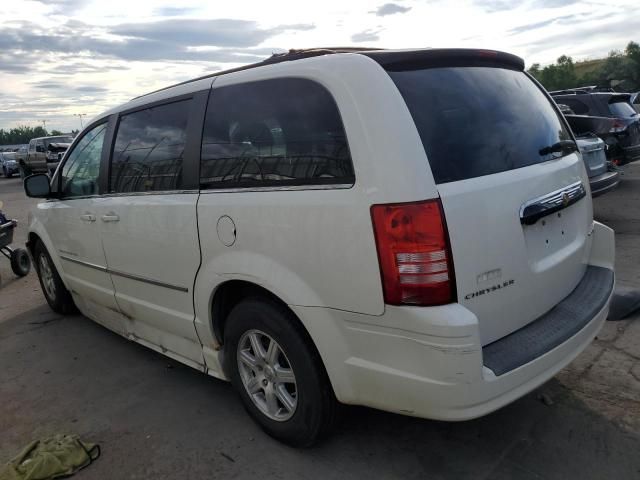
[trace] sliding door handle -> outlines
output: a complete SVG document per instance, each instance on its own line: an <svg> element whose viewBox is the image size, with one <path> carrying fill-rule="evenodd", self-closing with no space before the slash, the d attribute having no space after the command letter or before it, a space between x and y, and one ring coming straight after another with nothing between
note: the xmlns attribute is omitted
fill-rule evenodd
<svg viewBox="0 0 640 480"><path fill-rule="evenodd" d="M103 215L101 216L101 220L104 222L117 222L119 221L119 217L118 215L113 213L108 213L110 214Z"/></svg>

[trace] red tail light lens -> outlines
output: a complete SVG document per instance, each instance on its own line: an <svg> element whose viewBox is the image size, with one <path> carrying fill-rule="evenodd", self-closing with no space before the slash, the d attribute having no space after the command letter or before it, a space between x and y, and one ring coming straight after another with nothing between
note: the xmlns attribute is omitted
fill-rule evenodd
<svg viewBox="0 0 640 480"><path fill-rule="evenodd" d="M439 305L454 302L456 298L453 265L443 211L439 199L420 202L371 206L371 212L381 272L385 302L389 304L400 305L405 304L427 306Z"/></svg>
<svg viewBox="0 0 640 480"><path fill-rule="evenodd" d="M622 120L616 118L613 123L611 127L610 132L615 133L624 131L626 127L625 123L621 121Z"/></svg>

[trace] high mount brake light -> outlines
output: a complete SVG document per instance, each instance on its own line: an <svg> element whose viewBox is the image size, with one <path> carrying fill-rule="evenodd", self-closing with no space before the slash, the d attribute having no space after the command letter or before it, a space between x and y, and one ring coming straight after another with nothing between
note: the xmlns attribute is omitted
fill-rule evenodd
<svg viewBox="0 0 640 480"><path fill-rule="evenodd" d="M380 266L385 300L386 304L432 306L450 303L456 300L453 264L443 210L439 198L415 203L373 205L371 209L374 230Z"/></svg>

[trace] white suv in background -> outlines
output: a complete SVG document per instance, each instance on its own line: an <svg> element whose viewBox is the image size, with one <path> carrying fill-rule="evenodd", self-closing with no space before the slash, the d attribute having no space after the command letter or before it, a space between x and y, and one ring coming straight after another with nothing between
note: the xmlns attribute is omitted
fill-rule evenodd
<svg viewBox="0 0 640 480"><path fill-rule="evenodd" d="M32 214L28 241L47 301L57 312L79 311L113 331L213 376L232 381L249 413L270 434L293 445L309 445L329 429L340 402L439 420L462 420L481 416L510 403L552 377L590 343L606 319L614 283L614 231L593 221L588 177L569 128L546 91L523 71L523 59L495 51L434 49L430 50L309 50L278 55L258 64L201 78L142 96L97 117L76 138L51 182L41 174L25 179L27 194L45 199Z"/></svg>

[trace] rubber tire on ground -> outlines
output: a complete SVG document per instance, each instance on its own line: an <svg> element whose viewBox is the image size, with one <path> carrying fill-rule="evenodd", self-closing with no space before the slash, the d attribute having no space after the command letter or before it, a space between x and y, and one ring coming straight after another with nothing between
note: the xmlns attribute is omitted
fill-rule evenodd
<svg viewBox="0 0 640 480"><path fill-rule="evenodd" d="M239 394L247 411L266 433L287 444L297 447L309 447L330 432L336 420L338 404L319 354L308 335L299 324L292 312L285 307L271 300L256 297L244 300L234 307L225 323L224 342L225 368L235 389ZM239 340L245 332L253 329L261 330L273 338L280 346L285 353L294 372L297 386L297 405L294 415L288 420L281 422L270 419L255 406L243 384L239 373L236 354Z"/></svg>
<svg viewBox="0 0 640 480"><path fill-rule="evenodd" d="M6 178L10 178L9 177L7 173L6 167L3 166L2 169L3 176Z"/></svg>
<svg viewBox="0 0 640 480"><path fill-rule="evenodd" d="M72 314L78 311L72 298L71 294L67 289L62 281L52 260L46 248L41 241L38 241L34 249L34 260L35 266L44 296L51 309L60 314ZM40 257L45 255L49 265L52 270L54 286L56 295L54 299L49 297L44 286L40 270Z"/></svg>
<svg viewBox="0 0 640 480"><path fill-rule="evenodd" d="M30 171L25 165L21 164L19 164L19 170L20 178L23 180L32 173Z"/></svg>
<svg viewBox="0 0 640 480"><path fill-rule="evenodd" d="M18 276L23 277L27 275L30 271L31 266L31 262L28 254L26 250L21 248L19 248L12 251L10 261L11 259L11 267L13 272Z"/></svg>

